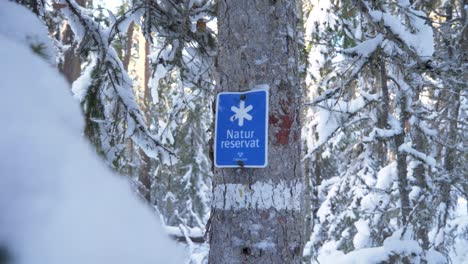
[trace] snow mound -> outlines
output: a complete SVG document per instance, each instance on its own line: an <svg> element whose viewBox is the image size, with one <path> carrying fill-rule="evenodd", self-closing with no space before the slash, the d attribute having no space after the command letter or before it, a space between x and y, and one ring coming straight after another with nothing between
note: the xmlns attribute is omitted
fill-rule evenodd
<svg viewBox="0 0 468 264"><path fill-rule="evenodd" d="M384 240L383 246L358 249L345 254L340 251L334 250L325 253L321 256L318 257L322 261L319 263L330 264L367 264L390 263L400 263L404 262L403 259L410 263L422 263L421 258L423 255L428 264L442 264L447 262L444 256L439 252L432 249L425 253L415 240L400 239L401 231L397 231L391 236Z"/></svg>
<svg viewBox="0 0 468 264"><path fill-rule="evenodd" d="M35 15L26 8L10 1L2 0L0 3L0 34L13 41L19 44L27 46L40 54L52 64L55 64L55 50L49 37L47 29Z"/></svg>
<svg viewBox="0 0 468 264"><path fill-rule="evenodd" d="M78 103L74 101L65 80L59 76L56 70L35 54L25 45L19 45L14 36L0 34L0 56L3 62L0 66L1 93L0 114L1 129L0 136L0 247L5 247L14 263L26 264L37 263L60 264L105 263L120 264L139 263L183 263L185 252L169 239L151 211L133 193L127 180L112 174L93 152L81 134L83 123ZM0 1L0 27L4 21L1 16L7 14L4 1Z"/></svg>

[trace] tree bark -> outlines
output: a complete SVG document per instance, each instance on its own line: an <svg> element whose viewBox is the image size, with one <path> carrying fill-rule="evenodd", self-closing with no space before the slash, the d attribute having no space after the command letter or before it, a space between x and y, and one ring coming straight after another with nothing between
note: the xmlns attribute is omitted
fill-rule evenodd
<svg viewBox="0 0 468 264"><path fill-rule="evenodd" d="M297 21L296 2L292 0L279 1L249 0L226 0L218 2L218 15L219 49L217 61L217 91L246 91L258 85L268 85L270 92L269 104L268 167L260 169L245 168L231 169L216 169L213 181L213 200L210 233L210 246L209 263L300 263L305 240L304 213L304 200L305 186L300 164L300 114L299 110L301 90L298 75Z"/></svg>
<svg viewBox="0 0 468 264"><path fill-rule="evenodd" d="M394 137L396 160L397 168L398 184L402 221L402 225L406 225L408 220L408 216L410 212L409 193L408 187L406 154L397 149L405 143L405 125L408 120L408 115L406 107L406 100L404 91L400 91L401 95L397 104L400 108L400 114L399 118L401 129L402 129L400 133ZM388 113L390 113L390 100L387 82L388 80L387 70L385 65L385 61L382 60L380 64L380 73L383 104L380 119L377 126L385 128L390 127L388 117ZM381 144L379 150L380 162L385 165L386 155L386 151L384 146ZM389 160L393 160L391 156Z"/></svg>
<svg viewBox="0 0 468 264"><path fill-rule="evenodd" d="M69 45L70 47L64 52L64 56L62 66L61 64L60 70L65 76L67 80L70 84L74 82L81 74L81 62L80 55L75 52L76 45L75 45L73 37L73 33L67 21L64 21L62 30L60 36L61 40L64 45ZM86 2L85 0L76 0L77 3L82 6L85 6Z"/></svg>
<svg viewBox="0 0 468 264"><path fill-rule="evenodd" d="M448 127L445 131L446 137L446 141L445 152L443 158L443 167L447 176L441 182L439 186L440 200L439 210L440 210L437 221L437 233L442 232L444 239L437 244L435 248L441 252L447 252L445 228L449 219L451 198L452 184L456 181L453 172L456 167L457 153L453 146L456 146L458 140L458 127L459 113L461 104L460 97L463 88L452 82L447 78L444 82L444 88L445 92L439 100L442 100L440 105L447 104L446 116L443 117L448 120ZM462 48L464 45L463 41L468 34L465 27L460 33L461 38L459 43L451 44L448 36L445 41L447 47L447 60L452 61L458 56L462 62L466 53ZM454 18L454 8L456 8L456 1L452 0L445 6L446 18L446 24ZM466 13L462 7L460 11L462 21L466 21ZM444 29L450 32L450 23ZM452 33L444 33L447 34L454 34Z"/></svg>
<svg viewBox="0 0 468 264"><path fill-rule="evenodd" d="M413 198L413 206L416 206L416 211L413 217L409 221L413 222L413 223L417 237L421 242L424 250L428 250L430 245L428 235L431 218L428 205L426 200L427 196L425 192L430 193L429 187L426 181L426 170L422 162L419 161L413 170L413 176L415 180L416 185L420 188L420 192L417 196ZM425 144L423 132L415 124L412 128L412 133L413 148L421 152L425 151ZM421 86L416 89L415 95L413 101L419 103L419 101ZM421 107L419 104L417 107Z"/></svg>
<svg viewBox="0 0 468 264"><path fill-rule="evenodd" d="M378 117L377 126L382 129L386 129L388 125L388 116L390 112L390 101L388 88L387 83L388 79L385 65L385 61L382 59L380 62L380 77L382 98L382 102L378 110ZM393 161L392 153L389 153L387 149L387 141L383 139L378 139L379 142L376 145L377 158L380 166L384 166L388 160Z"/></svg>
<svg viewBox="0 0 468 264"><path fill-rule="evenodd" d="M149 81L151 72L150 64L148 56L150 52L150 48L149 43L145 38L143 34L139 34L139 47L140 67L143 67L142 71L138 71L141 82L141 87L142 91L140 93L142 97L140 104L141 108L145 114L146 122L148 127L150 126L151 110L152 101L150 89L149 85ZM152 174L152 168L155 161L146 155L144 151L140 149L141 162L141 166L139 172L139 180L146 190L145 194L145 198L151 205L152 201L151 196ZM128 50L131 55L131 46ZM133 29L130 34L133 36ZM132 29L134 24L131 24Z"/></svg>
<svg viewBox="0 0 468 264"><path fill-rule="evenodd" d="M123 65L125 70L128 71L128 69L130 61L132 51L133 41L134 23L132 20L127 30L127 39L125 47L125 53L123 61Z"/></svg>
<svg viewBox="0 0 468 264"><path fill-rule="evenodd" d="M397 135L396 135L394 139L397 156L396 158L397 164L398 187L399 191L401 212L402 216L402 225L406 225L408 223L408 219L411 209L410 210L409 193L410 189L409 188L407 173L407 154L404 152L399 150L399 147L405 143L405 125L408 120L408 114L406 108L406 96L402 90L401 98L397 104L400 105L400 123L402 131Z"/></svg>

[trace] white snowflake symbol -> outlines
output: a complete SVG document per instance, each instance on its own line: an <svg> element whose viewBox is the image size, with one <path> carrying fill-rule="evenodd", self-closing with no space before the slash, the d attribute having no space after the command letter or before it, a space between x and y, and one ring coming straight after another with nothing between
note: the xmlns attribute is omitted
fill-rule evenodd
<svg viewBox="0 0 468 264"><path fill-rule="evenodd" d="M234 106L231 107L231 109L235 114L230 118L231 122L236 121L234 120L238 119L238 125L242 127L244 123L244 119L248 120L252 120L252 116L247 113L254 108L253 107L252 105L245 107L245 102L246 101L242 100L240 102L239 108Z"/></svg>

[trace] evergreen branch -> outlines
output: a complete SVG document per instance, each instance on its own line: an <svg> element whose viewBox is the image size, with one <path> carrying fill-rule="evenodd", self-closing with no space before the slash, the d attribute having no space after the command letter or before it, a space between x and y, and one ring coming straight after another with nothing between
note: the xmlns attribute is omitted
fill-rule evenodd
<svg viewBox="0 0 468 264"><path fill-rule="evenodd" d="M111 45L111 41L115 34L110 34L105 42L99 31L100 25L90 19L85 19L80 9L74 0L63 0L67 5L62 11L67 15L67 10L70 10L73 17L77 19L82 27L86 30L86 34L91 37L88 39L91 40L87 46L82 46L82 50L88 47L99 47L97 52L101 62L98 62L96 67L105 72L115 93L116 97L114 99L118 106L123 106L123 110L136 126L131 135L132 140L150 157L154 158L158 155L150 152L158 148L163 150L171 155L176 156L174 152L165 147L149 132L147 127L143 120L141 111L135 100L131 86L127 81L126 73L120 60L115 54L115 51ZM111 28L117 27L118 23L122 23L124 19L119 20ZM101 85L98 89L102 92L105 88ZM125 123L128 124L129 120L125 120ZM113 68L113 72L109 71ZM126 93L125 95L121 93Z"/></svg>

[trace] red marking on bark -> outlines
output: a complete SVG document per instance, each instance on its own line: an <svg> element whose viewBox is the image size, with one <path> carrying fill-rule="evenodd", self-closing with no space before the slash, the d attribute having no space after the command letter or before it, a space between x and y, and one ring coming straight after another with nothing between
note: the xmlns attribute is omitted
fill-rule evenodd
<svg viewBox="0 0 468 264"><path fill-rule="evenodd" d="M291 127L294 121L294 116L290 115L280 115L279 118L281 121L278 125L279 130L276 134L275 136L277 144L283 145L287 145L289 143L289 139L291 130Z"/></svg>
<svg viewBox="0 0 468 264"><path fill-rule="evenodd" d="M260 215L261 219L265 220L269 218L269 213L267 212L264 212L260 213Z"/></svg>
<svg viewBox="0 0 468 264"><path fill-rule="evenodd" d="M296 131L294 133L294 141L298 141L299 139L299 133L300 132Z"/></svg>
<svg viewBox="0 0 468 264"><path fill-rule="evenodd" d="M285 224L287 222L287 218L283 216L279 216L281 217L277 217L277 222L281 224Z"/></svg>
<svg viewBox="0 0 468 264"><path fill-rule="evenodd" d="M285 145L289 144L291 133L291 129L293 124L295 120L295 113L290 101L285 99L279 101L280 110L275 112L269 116L269 122L272 126L275 133L276 144L281 145ZM299 135L296 131L291 139L295 141L299 140Z"/></svg>
<svg viewBox="0 0 468 264"><path fill-rule="evenodd" d="M270 115L269 116L269 124L273 125L277 123L278 123L279 120L275 117L276 116L272 114Z"/></svg>

